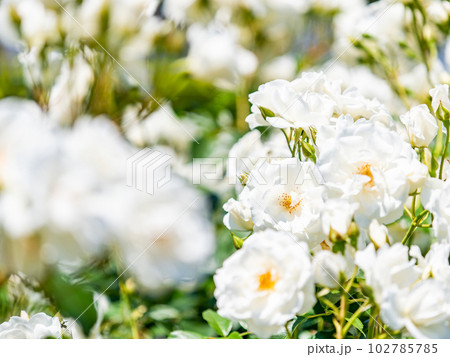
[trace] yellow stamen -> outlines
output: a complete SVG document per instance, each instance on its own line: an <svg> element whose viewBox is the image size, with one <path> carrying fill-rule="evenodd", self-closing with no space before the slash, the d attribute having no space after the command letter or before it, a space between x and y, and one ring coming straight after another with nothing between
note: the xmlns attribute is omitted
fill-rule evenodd
<svg viewBox="0 0 450 357"><path fill-rule="evenodd" d="M369 187L370 188L374 186L375 184L373 175L371 169L371 165L368 163L364 163L358 168L356 174L365 176L369 177L370 181L366 183L365 182L365 187Z"/></svg>
<svg viewBox="0 0 450 357"><path fill-rule="evenodd" d="M260 275L259 276L259 287L258 289L263 291L266 290L273 290L276 280L272 278L272 275L270 271L267 271L267 272Z"/></svg>
<svg viewBox="0 0 450 357"><path fill-rule="evenodd" d="M284 193L277 199L281 202L279 202L280 206L284 207L289 213L290 214L291 214L296 211L300 206L301 208L302 199L299 199L297 203L293 205L292 198L292 196L286 193Z"/></svg>

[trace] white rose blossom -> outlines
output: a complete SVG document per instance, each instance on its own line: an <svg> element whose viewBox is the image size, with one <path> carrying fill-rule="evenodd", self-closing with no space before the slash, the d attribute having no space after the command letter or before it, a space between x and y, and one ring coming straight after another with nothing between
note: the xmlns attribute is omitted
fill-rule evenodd
<svg viewBox="0 0 450 357"><path fill-rule="evenodd" d="M323 177L330 198L338 197L354 202L359 205L355 213L355 220L364 227L368 226L372 219L377 219L382 223L391 223L400 217L403 213L403 206L408 198L408 193L413 192L423 183L428 174L426 166L420 163L415 152L410 145L402 141L398 134L377 123L361 119L354 123L348 120L337 119L336 127L322 128L317 135L317 145L320 153L317 163L318 168Z"/></svg>
<svg viewBox="0 0 450 357"><path fill-rule="evenodd" d="M321 212L322 230L327 237L332 229L343 236L346 234L352 222L352 219L357 208L358 208L358 204L354 202L352 203L344 199L335 198L333 199L326 199L325 204Z"/></svg>
<svg viewBox="0 0 450 357"><path fill-rule="evenodd" d="M158 294L182 282L191 283L204 272L201 268L209 259L214 249L214 239L212 226L205 214L208 210L205 198L184 180L175 175L160 193L152 196L126 186L126 161L137 151L119 133L116 127L104 117L94 118L78 118L72 128L60 128L36 107L26 101L2 100L0 104L0 158L1 172L0 212L1 240L6 239L8 243L2 251L1 269L12 272L21 271L35 277L43 276L46 267L56 266L71 271L87 260L99 257L115 247L120 247L120 255L127 265L133 262L132 273L143 290Z"/></svg>
<svg viewBox="0 0 450 357"><path fill-rule="evenodd" d="M369 236L373 244L378 248L384 245L389 243L389 237L388 230L386 226L381 224L375 219L370 223L368 231L369 235Z"/></svg>
<svg viewBox="0 0 450 357"><path fill-rule="evenodd" d="M73 60L73 62L65 61L62 65L59 76L56 78L55 83L51 90L49 100L49 114L52 119L60 123L69 124L80 114L82 105L94 80L94 74L91 67L80 53Z"/></svg>
<svg viewBox="0 0 450 357"><path fill-rule="evenodd" d="M303 314L310 310L315 302L313 272L307 245L297 242L286 233L267 230L256 233L245 241L243 247L225 261L222 268L218 269L214 277L216 288L215 293L219 314L235 321L246 321L249 330L264 339L281 331L286 322L295 317L296 314Z"/></svg>
<svg viewBox="0 0 450 357"><path fill-rule="evenodd" d="M301 240L307 242L312 247L321 242L324 238L320 221L320 215L324 204L323 197L324 188L322 184L320 174L314 164L308 162L302 163L295 158L276 160L264 164L251 172L248 180L245 204L250 210L255 232L269 228L289 232Z"/></svg>
<svg viewBox="0 0 450 357"><path fill-rule="evenodd" d="M449 85L445 84L442 84L438 85L429 91L429 93L432 98L432 102L431 104L434 111L435 112L437 112L440 105L442 105L446 110L450 111Z"/></svg>
<svg viewBox="0 0 450 357"><path fill-rule="evenodd" d="M209 80L214 79L214 84L220 87L228 88L232 88L238 84L241 78L251 75L256 69L258 61L256 56L251 52L242 47L238 42L238 35L234 28L229 28L212 23L205 27L198 23L190 26L187 35L189 46L189 51L186 59L188 68L197 78L204 80Z"/></svg>
<svg viewBox="0 0 450 357"><path fill-rule="evenodd" d="M244 189L239 196L239 200L235 200L234 198L229 199L224 205L223 208L227 213L224 217L223 221L225 225L229 230L236 231L251 231L253 228L253 223L251 215L251 211L247 204L245 196L248 196L248 189Z"/></svg>
<svg viewBox="0 0 450 357"><path fill-rule="evenodd" d="M438 242L432 244L427 254L423 258L418 246L411 246L410 255L417 259L418 265L422 270L422 279L426 279L431 277L448 289L450 289L450 243L436 243Z"/></svg>
<svg viewBox="0 0 450 357"><path fill-rule="evenodd" d="M421 274L421 269L415 265L415 259L409 260L408 253L408 247L396 242L393 246L384 245L376 251L373 244L369 244L364 250L356 252L355 258L355 262L364 272L367 285L371 287L374 295L375 301L380 305L384 300L384 295L387 290L391 288L397 288L399 289L408 288L420 278Z"/></svg>
<svg viewBox="0 0 450 357"><path fill-rule="evenodd" d="M40 49L48 42L58 39L58 18L56 12L46 7L44 1L38 0L5 0L0 5L0 34L0 38L6 45L13 46L17 49L23 50L24 47L35 47ZM19 19L14 19L14 14ZM17 20L19 20L19 26L17 26Z"/></svg>
<svg viewBox="0 0 450 357"><path fill-rule="evenodd" d="M405 328L412 337L420 339L429 338L450 338L450 333L449 294L449 290L443 289L441 284L433 279L429 279L420 282L409 289L405 289L401 290L397 288L390 289L386 292L384 301L381 305L381 316L384 322L386 323L393 329L399 330Z"/></svg>
<svg viewBox="0 0 450 357"><path fill-rule="evenodd" d="M252 105L252 113L246 119L251 129L260 126L266 126L271 125L279 129L294 128L296 129L301 128L305 130L312 126L324 125L333 114L335 104L329 97L312 92L307 92L303 96L296 92L294 87L290 82L282 80L276 80L262 85L259 87L257 92L250 94L249 98ZM270 114L264 119L260 108L269 109L274 115Z"/></svg>
<svg viewBox="0 0 450 357"><path fill-rule="evenodd" d="M315 279L316 283L332 289L341 287L344 282L352 276L354 269L354 258L351 253L349 248L347 248L344 254L336 253L326 250L318 251L313 257L313 264Z"/></svg>
<svg viewBox="0 0 450 357"><path fill-rule="evenodd" d="M117 244L120 256L143 291L152 295L159 295L178 285L191 285L208 270L206 266L215 250L215 244L213 228L206 214L209 209L204 196L173 173L171 180L163 187L151 196L134 190L131 195L118 191L116 200L121 202L122 208L118 211L124 215L117 229L118 237Z"/></svg>
<svg viewBox="0 0 450 357"><path fill-rule="evenodd" d="M420 147L427 147L436 136L438 131L438 127L436 119L430 112L428 107L424 104L413 107L410 111L400 116L401 121L405 125L410 142L413 146Z"/></svg>
<svg viewBox="0 0 450 357"><path fill-rule="evenodd" d="M5 322L0 325L0 339L13 339L11 338L20 339L34 339L57 338L61 338L62 334L61 323L57 317L51 317L42 312L29 317L23 311L21 316L14 316L9 319L9 321Z"/></svg>
<svg viewBox="0 0 450 357"><path fill-rule="evenodd" d="M370 100L362 96L356 88L348 88L342 92L340 81L329 81L322 72L303 72L301 77L290 82L283 80L275 80L264 84L259 87L257 92L250 94L249 99L252 104L251 113L246 120L251 129L260 126L271 126L282 129L304 129L309 136L312 128L317 129L328 124L341 115L350 114L354 120L364 117L369 118L382 114L389 116L383 106L375 99Z"/></svg>
<svg viewBox="0 0 450 357"><path fill-rule="evenodd" d="M448 179L445 181L434 178L428 178L425 183L421 193L421 200L424 207L432 213L433 217L432 228L435 235L440 242L450 242L450 228L449 230L450 222L450 182ZM448 173L450 169L445 172Z"/></svg>

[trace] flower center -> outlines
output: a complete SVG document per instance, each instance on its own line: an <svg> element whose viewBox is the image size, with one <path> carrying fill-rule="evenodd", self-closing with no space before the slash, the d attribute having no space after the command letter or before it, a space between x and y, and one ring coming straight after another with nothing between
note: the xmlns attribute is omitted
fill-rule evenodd
<svg viewBox="0 0 450 357"><path fill-rule="evenodd" d="M356 174L365 176L369 177L370 181L366 182L364 186L370 188L374 186L375 184L373 175L371 171L371 165L368 163L366 162L359 166L356 172Z"/></svg>
<svg viewBox="0 0 450 357"><path fill-rule="evenodd" d="M273 290L274 286L276 282L276 279L273 278L271 273L269 269L268 271L260 275L259 276L259 285L258 289L262 291L269 290Z"/></svg>
<svg viewBox="0 0 450 357"><path fill-rule="evenodd" d="M291 214L296 211L300 206L301 208L302 200L298 193L290 193L292 194L283 193L278 198L280 206L284 207L287 211Z"/></svg>

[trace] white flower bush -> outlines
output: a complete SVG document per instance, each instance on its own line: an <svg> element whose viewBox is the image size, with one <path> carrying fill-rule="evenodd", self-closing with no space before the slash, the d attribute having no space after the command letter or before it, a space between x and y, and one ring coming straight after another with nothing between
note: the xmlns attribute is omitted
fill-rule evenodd
<svg viewBox="0 0 450 357"><path fill-rule="evenodd" d="M289 236L293 240L308 243L308 250L313 253L312 262L313 280L321 290L315 296L325 306L333 305L328 296L335 294L342 299L336 310L331 309L337 338L345 336L351 327L338 316L351 300L354 283L361 287L365 297L357 305L358 316L370 308L369 320L375 315L381 316L383 336L390 337L397 333L418 338L448 338L448 286L449 260L447 216L445 153L442 157L441 170L437 161L430 165L430 147L439 133L439 120L446 129L449 121L445 106L448 99L445 85L431 90L433 112L423 103L400 115L401 123L397 123L381 103L364 98L354 88L341 92L339 81L328 81L322 73L303 73L300 79L290 82L278 80L260 86L257 92L249 96L253 113L247 118L250 128L267 125L284 133L280 138L290 151L272 159L255 131L250 132L229 152L232 159L246 153L253 159L246 172L242 170L236 185L237 199L231 198L224 206L226 213L224 222L228 229L242 235L233 235L235 246L241 249L226 261L215 277L218 313L233 320L246 321L249 331L263 337L280 332L276 329L266 332L267 321L250 317L256 306L260 312L274 307L269 301L254 303L248 298L243 298L246 304L239 303L243 288L252 285L237 274L249 274L262 261L271 261L267 253L252 253L258 263L250 266L245 258L264 235L275 235L275 230ZM431 229L440 243L434 243L424 258L417 245L410 245L416 229ZM400 242L396 242L390 227L406 215L411 222ZM372 336L380 332L378 327L367 332ZM286 334L292 336L290 331L287 323ZM279 321L278 330L284 324Z"/></svg>
<svg viewBox="0 0 450 357"><path fill-rule="evenodd" d="M137 151L120 136L116 127L104 118L80 118L71 130L54 127L52 120L29 102L5 100L0 102L0 116L5 137L2 148L2 191L0 195L0 207L3 235L10 243L2 252L5 270L18 270L39 277L47 265L80 265L83 260L95 258L118 245L127 265L135 261L151 244L155 243L149 254L155 255L148 265L146 259L142 259L131 267L138 277L144 274L143 286L149 285L155 290L194 277L201 270L197 268L200 260L205 261L211 256L214 246L212 230L205 214L206 204L202 195L180 178L174 178L158 196L142 195L125 187L126 173L124 169L127 159ZM8 116L12 110L11 106L18 108L21 115ZM196 242L190 241L184 233L190 230ZM173 217L179 216L181 220L173 225ZM23 249L31 243L35 249ZM186 254L186 249L192 249L192 253ZM174 269L177 261L182 265ZM37 172L35 165L42 168ZM178 200L171 200L175 194Z"/></svg>
<svg viewBox="0 0 450 357"><path fill-rule="evenodd" d="M51 2L42 0L5 0L0 2L0 285L0 337L5 338L337 338L450 338L450 139L450 7L447 0L390 1L254 0L88 0Z"/></svg>

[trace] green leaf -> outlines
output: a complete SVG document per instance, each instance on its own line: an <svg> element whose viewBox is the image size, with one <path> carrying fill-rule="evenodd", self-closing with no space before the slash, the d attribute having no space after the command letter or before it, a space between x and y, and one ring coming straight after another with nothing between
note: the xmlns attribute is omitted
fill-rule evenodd
<svg viewBox="0 0 450 357"><path fill-rule="evenodd" d="M234 331L228 335L227 339L242 339L242 336L236 331Z"/></svg>
<svg viewBox="0 0 450 357"><path fill-rule="evenodd" d="M93 293L86 285L79 284L71 281L69 277L59 274L56 272L49 276L43 283L43 288L46 294L54 304L60 311L61 315L65 317L73 317L82 326L84 334L88 335L97 318L97 313L95 307Z"/></svg>
<svg viewBox="0 0 450 357"><path fill-rule="evenodd" d="M210 309L203 312L202 316L215 331L221 336L226 336L230 333L232 326L232 322L226 318L222 317L212 310L211 311Z"/></svg>
<svg viewBox="0 0 450 357"><path fill-rule="evenodd" d="M170 339L204 339L205 337L198 333L190 331L176 330L170 333L168 337Z"/></svg>
<svg viewBox="0 0 450 357"><path fill-rule="evenodd" d="M344 256L345 252L345 248L346 242L342 240L339 241L333 244L332 248L332 252L335 253L339 253L339 252L343 254Z"/></svg>
<svg viewBox="0 0 450 357"><path fill-rule="evenodd" d="M359 331L365 336L366 336L363 330L364 329L364 325L363 324L359 318L357 318L353 321L352 326L355 328ZM352 316L352 314L351 312L347 312L346 319L346 321L349 321Z"/></svg>

